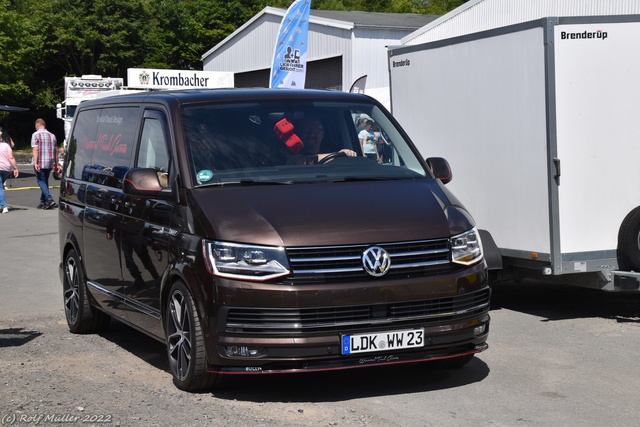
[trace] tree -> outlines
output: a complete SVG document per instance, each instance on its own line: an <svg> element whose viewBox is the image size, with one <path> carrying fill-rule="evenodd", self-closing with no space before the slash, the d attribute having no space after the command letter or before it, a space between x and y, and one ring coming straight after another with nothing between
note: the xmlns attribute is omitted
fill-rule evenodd
<svg viewBox="0 0 640 427"><path fill-rule="evenodd" d="M188 0L179 2L165 1L149 2L149 15L153 20L152 30L145 38L145 43L151 47L149 55L144 62L144 66L152 68L187 69L202 69L201 57L205 52L225 38L263 8L260 1L234 0L230 1L212 0Z"/></svg>
<svg viewBox="0 0 640 427"><path fill-rule="evenodd" d="M373 12L430 14L442 15L465 3L467 0L312 0L311 7L317 10L343 10ZM287 9L293 0L274 0L269 2L269 6L283 8Z"/></svg>
<svg viewBox="0 0 640 427"><path fill-rule="evenodd" d="M39 61L38 54L42 47L42 41L37 34L32 22L25 11L23 2L17 2L13 4L8 0L0 0L0 103L4 104L25 105L33 95L32 87L34 83L32 71Z"/></svg>
<svg viewBox="0 0 640 427"><path fill-rule="evenodd" d="M143 42L143 35L149 31L148 17L142 0L60 0L53 2L43 0L40 26L47 35L46 52L46 59L55 68L61 70L63 75L102 74L112 76L122 76L128 68L134 66L146 53L146 47Z"/></svg>
<svg viewBox="0 0 640 427"><path fill-rule="evenodd" d="M32 129L32 114L42 111L52 114L56 104L63 99L63 77L72 75L97 74L114 77L124 76L129 68L202 69L202 55L254 16L267 5L287 9L292 0L180 0L0 0L0 103L30 107L34 113L25 116L25 129ZM326 10L351 10L383 12L443 14L462 4L466 0L312 0L312 8ZM7 117L0 115L0 125Z"/></svg>

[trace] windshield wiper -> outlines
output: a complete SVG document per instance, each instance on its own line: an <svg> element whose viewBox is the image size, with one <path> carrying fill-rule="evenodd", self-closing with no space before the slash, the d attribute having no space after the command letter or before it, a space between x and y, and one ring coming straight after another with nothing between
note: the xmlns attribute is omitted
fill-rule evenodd
<svg viewBox="0 0 640 427"><path fill-rule="evenodd" d="M236 183L238 183L242 185L286 185L294 183L291 181L282 181L264 180L242 179L241 180Z"/></svg>
<svg viewBox="0 0 640 427"><path fill-rule="evenodd" d="M377 176L356 176L352 177L343 177L329 180L332 182L348 182L369 181L384 181L391 180L406 179L406 177L399 177Z"/></svg>
<svg viewBox="0 0 640 427"><path fill-rule="evenodd" d="M242 179L237 181L225 181L211 182L200 184L199 187L212 186L217 186L221 187L229 185L285 185L292 184L292 181L272 181L258 180L246 179Z"/></svg>

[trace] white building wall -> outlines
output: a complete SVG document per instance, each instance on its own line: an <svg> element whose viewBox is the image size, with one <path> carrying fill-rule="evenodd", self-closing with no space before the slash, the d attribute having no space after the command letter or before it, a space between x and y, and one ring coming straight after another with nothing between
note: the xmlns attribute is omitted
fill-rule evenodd
<svg viewBox="0 0 640 427"><path fill-rule="evenodd" d="M259 24L246 27L225 42L218 45L218 49L210 55L203 58L203 71L220 71L243 72L269 68L274 53L274 41L281 21L281 17L265 14Z"/></svg>
<svg viewBox="0 0 640 427"><path fill-rule="evenodd" d="M313 61L338 57L342 57L342 84L344 92L349 90L354 81L362 76L367 75L366 93L374 97L389 108L390 104L387 46L400 44L401 39L408 34L408 30L400 30L392 28L357 26L352 22L335 20L317 16L310 16L307 61ZM216 46L203 55L203 71L224 71L238 73L270 69L277 35L285 10L267 7L262 13L257 15Z"/></svg>
<svg viewBox="0 0 640 427"><path fill-rule="evenodd" d="M394 45L398 45L400 40L406 32L393 31L389 30L385 31L366 29L358 29L354 32L353 51L353 60L351 64L350 80L345 80L344 85L344 91L348 90L355 80L367 74L367 81L365 93L372 96L388 107L390 105L389 88L388 53L387 46Z"/></svg>
<svg viewBox="0 0 640 427"><path fill-rule="evenodd" d="M271 67L276 40L282 18L283 17L271 14L265 14L257 21L243 29L232 38L223 43L211 54L204 58L202 68L206 71L230 71L237 72L254 71ZM338 27L318 24L312 19L309 27L307 60L311 61L339 56L343 56L343 61L350 60L351 42L351 27L347 26Z"/></svg>
<svg viewBox="0 0 640 427"><path fill-rule="evenodd" d="M402 44L413 45L469 34L546 17L556 17L617 15L640 14L640 0L471 0L422 28L408 35L401 40Z"/></svg>

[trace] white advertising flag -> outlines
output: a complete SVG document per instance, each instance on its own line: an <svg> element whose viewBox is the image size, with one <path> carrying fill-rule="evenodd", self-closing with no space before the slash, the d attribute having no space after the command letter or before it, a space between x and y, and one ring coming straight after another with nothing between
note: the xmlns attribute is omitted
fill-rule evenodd
<svg viewBox="0 0 640 427"><path fill-rule="evenodd" d="M306 59L310 6L311 0L295 0L288 9L282 21L277 38L274 53L273 64L271 69L270 88L304 88L306 73Z"/></svg>

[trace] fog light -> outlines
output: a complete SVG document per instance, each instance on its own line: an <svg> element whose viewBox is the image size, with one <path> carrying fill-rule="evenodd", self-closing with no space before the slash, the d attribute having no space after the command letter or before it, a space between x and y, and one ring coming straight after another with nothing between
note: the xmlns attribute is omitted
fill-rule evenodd
<svg viewBox="0 0 640 427"><path fill-rule="evenodd" d="M481 325L483 326L478 326L474 328L474 335L477 336L481 335L485 332L486 328L486 325Z"/></svg>
<svg viewBox="0 0 640 427"><path fill-rule="evenodd" d="M244 346L226 346L225 349L227 356L232 357L245 357L249 358L262 356L266 353L263 349Z"/></svg>

